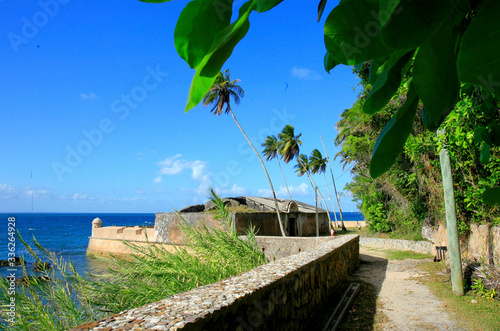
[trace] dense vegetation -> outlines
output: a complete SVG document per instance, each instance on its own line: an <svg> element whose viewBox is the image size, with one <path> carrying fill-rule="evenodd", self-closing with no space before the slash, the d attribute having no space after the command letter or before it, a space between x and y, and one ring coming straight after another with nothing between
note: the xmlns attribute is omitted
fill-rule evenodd
<svg viewBox="0 0 500 331"><path fill-rule="evenodd" d="M66 330L84 323L94 321L106 315L141 306L199 286L209 284L251 269L267 262L265 255L258 249L253 229L249 230L245 240L238 237L231 222L231 217L222 200L212 190L212 199L217 209L215 217L221 221L222 229L184 225L183 230L187 238L187 249L181 248L172 253L160 246L131 246L137 252L131 261L107 258L106 262L111 266L107 275L83 277L76 271L71 263L67 263L52 252L46 251L35 239L36 251L20 238L36 261L48 260L55 267L39 272L24 268L23 282L15 286L16 313L14 318L8 315L9 310L3 308L0 312L0 329L7 327L8 330ZM0 278L0 300L2 307L7 307L12 297L9 280Z"/></svg>
<svg viewBox="0 0 500 331"><path fill-rule="evenodd" d="M486 205L482 194L489 187L496 185L500 182L500 147L488 148L488 155L484 155L485 143L482 139L485 128L500 124L500 117L497 111L488 109L481 95L481 88L466 86L457 105L447 117L442 126L446 131L445 137L439 138L436 133L424 129L421 118L422 104L418 106L417 115L413 121L411 132L402 152L398 157L394 165L384 174L374 179L370 175L371 152L375 146L379 133L390 119L401 107L407 97L407 89L401 88L396 96L380 111L371 116L362 111L372 87L368 79L369 62L358 72L362 82L362 92L353 107L342 112L341 119L337 124L338 134L334 143L342 147L338 155L345 167L352 167L353 181L347 185L372 230L380 232L390 232L418 237L425 219L431 226L444 220L444 207L439 157L439 148L445 143L451 156L457 211L457 218L460 234L466 235L471 222L500 224L500 208L496 205Z"/></svg>

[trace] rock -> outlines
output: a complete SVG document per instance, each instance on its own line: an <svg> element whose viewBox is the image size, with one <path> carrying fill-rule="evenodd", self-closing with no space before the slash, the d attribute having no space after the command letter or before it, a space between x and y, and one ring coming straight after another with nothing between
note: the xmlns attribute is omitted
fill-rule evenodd
<svg viewBox="0 0 500 331"><path fill-rule="evenodd" d="M496 226L491 228L492 244L491 250L493 262L494 265L499 266L500 266L500 226Z"/></svg>
<svg viewBox="0 0 500 331"><path fill-rule="evenodd" d="M434 226L434 224L433 220L429 217L427 217L424 221L422 229L421 234L423 238L428 240L433 243L435 243L435 238L437 230Z"/></svg>
<svg viewBox="0 0 500 331"><path fill-rule="evenodd" d="M470 225L470 229L469 248L471 259L478 261L483 261L483 260L487 263L491 263L490 260L490 225L479 225L474 223Z"/></svg>
<svg viewBox="0 0 500 331"><path fill-rule="evenodd" d="M235 207L240 205L241 203L238 201L234 199L230 198L224 198L223 200L224 204L226 207L229 206ZM216 208L215 204L211 201L209 201L205 203L205 211L208 211Z"/></svg>
<svg viewBox="0 0 500 331"><path fill-rule="evenodd" d="M204 205L204 210L207 211L211 210L215 208L215 204L211 201L207 201Z"/></svg>
<svg viewBox="0 0 500 331"><path fill-rule="evenodd" d="M18 257L14 257L13 264L10 263L13 261L5 260L0 260L0 267L11 266L15 266L22 265L24 264L24 260L22 258Z"/></svg>
<svg viewBox="0 0 500 331"><path fill-rule="evenodd" d="M194 205L186 207L178 211L181 213L196 212L201 212L205 211L205 205L201 204L197 204L199 205Z"/></svg>

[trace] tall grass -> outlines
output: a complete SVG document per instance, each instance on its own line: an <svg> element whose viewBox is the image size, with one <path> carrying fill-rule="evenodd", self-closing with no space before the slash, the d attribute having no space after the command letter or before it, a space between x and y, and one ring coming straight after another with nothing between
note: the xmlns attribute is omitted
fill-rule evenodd
<svg viewBox="0 0 500 331"><path fill-rule="evenodd" d="M4 328L8 330L66 330L77 325L101 318L102 313L94 308L89 301L82 294L81 289L86 280L77 273L72 263L65 261L46 249L34 238L34 246L40 251L42 256L51 263L53 267L36 273L26 268L26 264L22 264L23 276L15 285L15 296L10 295L11 289L9 280L0 278L0 300L1 304L0 317L0 329ZM18 238L37 262L42 262L41 258L27 242L18 233ZM15 317L6 305L11 302L11 297L15 297Z"/></svg>
<svg viewBox="0 0 500 331"><path fill-rule="evenodd" d="M16 301L17 308L16 323L8 325L9 330L63 330L98 319L108 313L115 313L140 306L202 285L209 284L251 269L268 261L258 247L253 228L249 229L244 240L238 237L230 215L222 199L211 189L211 199L216 205L215 218L221 221L221 229L209 228L203 225L191 226L183 220L181 227L186 237L186 247L177 248L174 252L170 252L162 246L152 244L143 246L127 243L135 252L130 260L121 260L114 257L105 260L110 266L106 275L90 275L84 278L76 272L73 265L57 258L55 254L48 251L35 241L35 245L56 268L46 272L50 280L42 283L38 278L27 277L29 280L25 286L17 286ZM0 297L3 306L11 299L7 294L8 282L3 279L0 283L1 292ZM41 263L41 259L27 243L22 241L32 255ZM0 314L4 322L8 318L3 310ZM24 268L24 276L30 276L30 272Z"/></svg>

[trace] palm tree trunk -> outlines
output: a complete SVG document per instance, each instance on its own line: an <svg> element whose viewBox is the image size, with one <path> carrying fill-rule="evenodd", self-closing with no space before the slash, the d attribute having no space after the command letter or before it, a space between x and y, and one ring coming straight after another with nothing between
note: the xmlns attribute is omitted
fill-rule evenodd
<svg viewBox="0 0 500 331"><path fill-rule="evenodd" d="M321 198L325 206L325 208L327 211L327 216L329 221L329 225L332 223L330 215L328 208L320 190L318 188L314 180L308 170L306 172L306 173L314 186L314 188L318 191ZM298 160L302 165L304 169L307 169L307 168L300 159L301 158L297 158Z"/></svg>
<svg viewBox="0 0 500 331"><path fill-rule="evenodd" d="M287 184L286 179L282 170L282 168L279 160L279 156L278 155L277 159L280 169L281 172L286 186L287 190L290 200L292 200L292 198Z"/></svg>
<svg viewBox="0 0 500 331"><path fill-rule="evenodd" d="M322 138L321 135L320 136L327 160L328 161L331 174L334 187L334 190L337 201L339 208L339 212L341 221L341 225L342 231L346 231L346 228L343 221L343 216L341 208L340 199L339 199L336 187L336 185L333 173L332 168L326 149Z"/></svg>
<svg viewBox="0 0 500 331"><path fill-rule="evenodd" d="M335 220L335 224L338 228L338 222L335 209L333 199L332 201L331 193L329 189L329 186L327 181L325 172L323 172L325 181L327 187L331 202L333 210Z"/></svg>
<svg viewBox="0 0 500 331"><path fill-rule="evenodd" d="M319 194L325 206L326 212L327 210L327 215L329 222L330 225L332 221L331 219L330 214L330 213L328 209L327 205L323 196L321 192L317 186L314 181L314 179L312 179L312 175L310 175L313 182L318 191Z"/></svg>
<svg viewBox="0 0 500 331"><path fill-rule="evenodd" d="M258 157L261 163L264 170L270 186L272 191L274 201L280 229L281 232L283 237L287 236L286 235L281 220L280 212L275 193L272 183L264 163L260 155L255 148L240 125L231 109L229 109L231 114L237 125L247 141Z"/></svg>

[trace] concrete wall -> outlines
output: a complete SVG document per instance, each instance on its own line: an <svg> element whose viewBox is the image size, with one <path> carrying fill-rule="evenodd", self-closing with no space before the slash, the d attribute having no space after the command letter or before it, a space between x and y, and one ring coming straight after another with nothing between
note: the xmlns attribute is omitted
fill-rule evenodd
<svg viewBox="0 0 500 331"><path fill-rule="evenodd" d="M127 259L132 253L137 254L138 252L129 247L123 240L112 239L108 239L96 238L90 237L88 246L86 254L89 255L108 257L111 255L124 259ZM138 246L155 245L160 245L167 249L168 251L173 252L178 245L172 245L156 243L148 243L145 241L135 241L127 240L127 242Z"/></svg>
<svg viewBox="0 0 500 331"><path fill-rule="evenodd" d="M156 237L155 230L153 226L142 227L138 226L107 226L109 227L92 228L92 237L95 238L110 239L124 241L122 240L133 241L145 241L156 242Z"/></svg>
<svg viewBox="0 0 500 331"><path fill-rule="evenodd" d="M303 321L321 306L332 295L336 295L336 289L355 269L359 262L359 237L354 235L329 238L325 243L304 252L286 257L218 282L175 295L160 301L114 315L102 320L79 326L71 330L101 330L124 329L187 330L304 330Z"/></svg>

